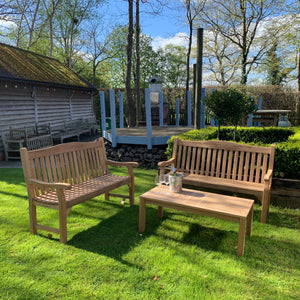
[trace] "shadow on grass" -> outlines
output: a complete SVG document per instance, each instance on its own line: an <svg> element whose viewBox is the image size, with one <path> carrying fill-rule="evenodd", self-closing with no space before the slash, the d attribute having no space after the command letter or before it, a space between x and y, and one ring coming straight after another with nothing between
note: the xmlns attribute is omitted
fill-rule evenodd
<svg viewBox="0 0 300 300"><path fill-rule="evenodd" d="M138 234L138 225L139 207L135 205L130 207L126 207L115 214L101 221L97 225L79 233L74 236L68 242L67 244L81 249L113 258L125 264L129 263L123 259L122 256L130 251L144 240L146 236ZM149 218L149 222L147 230L147 235L152 235L155 231L162 221L157 216L157 210L151 208L147 208L147 218ZM117 205L116 203L111 205Z"/></svg>
<svg viewBox="0 0 300 300"><path fill-rule="evenodd" d="M23 173L23 169L7 168L0 168L0 182L5 182L8 184L12 184L21 185L25 187L25 182Z"/></svg>
<svg viewBox="0 0 300 300"><path fill-rule="evenodd" d="M7 196L11 196L19 198L23 200L24 200L28 201L28 197L26 193L26 195L23 195L15 193L3 191L2 192L1 190L0 195L3 195L3 197Z"/></svg>
<svg viewBox="0 0 300 300"><path fill-rule="evenodd" d="M210 252L217 252L223 256L234 257L241 260L246 264L250 266L255 262L256 269L264 271L265 269L284 270L295 269L300 270L300 242L291 242L288 237L286 239L276 235L277 228L270 224L263 224L258 221L254 221L252 235L246 236L245 243L245 257L240 257L236 256L237 252L238 236L238 225L235 231L228 227L224 226L224 230L217 228L213 228L210 223L206 223L208 219L203 219L203 224L200 215L199 220L195 219L188 221L181 219L180 214L185 215L185 213L178 212L175 213L166 211L163 219L172 219L172 221L184 226L188 225L189 229L187 233L181 232L183 234L179 236L174 235L175 230L178 232L177 228L172 227L171 223L164 223L160 232L161 237L165 240L168 247L176 247L175 251L185 257L189 257L196 264L198 261L197 257L192 258L188 252L189 247L180 247L179 244L186 246L195 246L200 249ZM260 211L254 211L255 219L260 220ZM269 232L274 232L274 235L270 234L264 235L264 229ZM168 242L169 239L178 243L177 247L172 243ZM232 222L220 220L220 222L233 223ZM280 260L280 265L277 264Z"/></svg>
<svg viewBox="0 0 300 300"><path fill-rule="evenodd" d="M271 224L271 225L279 227L283 227L291 229L300 229L300 216L292 213L287 213L287 211L283 211L282 213L278 212L269 212L267 218L267 224Z"/></svg>

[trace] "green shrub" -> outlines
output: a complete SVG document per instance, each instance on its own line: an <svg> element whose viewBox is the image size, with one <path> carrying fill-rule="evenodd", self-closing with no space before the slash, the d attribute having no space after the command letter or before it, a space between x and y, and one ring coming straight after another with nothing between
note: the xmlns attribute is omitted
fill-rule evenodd
<svg viewBox="0 0 300 300"><path fill-rule="evenodd" d="M260 127L252 127L248 128L246 127L242 127L237 129L236 136L236 142L253 143L271 144L273 143L286 142L290 136L291 136L296 132L291 128L268 127L264 128ZM220 131L220 140L233 140L234 132L234 127L223 127Z"/></svg>
<svg viewBox="0 0 300 300"><path fill-rule="evenodd" d="M274 166L274 176L279 177L293 179L300 179L300 140L296 143L291 143L287 142L278 144L277 143L276 148Z"/></svg>
<svg viewBox="0 0 300 300"><path fill-rule="evenodd" d="M182 134L178 136L180 139L185 140L207 140L216 139L217 137L217 128L215 127L209 127L204 129L198 130L192 130L188 132ZM171 158L172 154L173 147L174 143L174 136L172 136L168 141L168 146L166 152L168 158Z"/></svg>
<svg viewBox="0 0 300 300"><path fill-rule="evenodd" d="M234 125L236 130L238 124L242 119L245 116L255 111L255 103L253 98L248 95L234 89L229 88L222 91L216 90L205 97L204 102L206 106L207 112L218 121L218 139L220 132L220 125L229 124ZM233 139L235 141L235 131Z"/></svg>

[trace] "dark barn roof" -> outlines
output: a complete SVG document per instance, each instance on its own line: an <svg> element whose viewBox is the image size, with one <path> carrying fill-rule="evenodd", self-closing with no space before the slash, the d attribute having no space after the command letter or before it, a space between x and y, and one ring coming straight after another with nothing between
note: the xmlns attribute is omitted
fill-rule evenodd
<svg viewBox="0 0 300 300"><path fill-rule="evenodd" d="M68 68L58 61L58 60L35 53L11 46L6 44L0 43L0 80L5 80L36 84L45 84L51 86L85 90L96 90L96 88L73 71Z"/></svg>

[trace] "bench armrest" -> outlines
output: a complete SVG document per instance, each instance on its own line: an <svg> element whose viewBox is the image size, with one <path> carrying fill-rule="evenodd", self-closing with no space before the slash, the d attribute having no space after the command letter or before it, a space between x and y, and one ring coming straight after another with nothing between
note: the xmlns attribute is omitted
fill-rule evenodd
<svg viewBox="0 0 300 300"><path fill-rule="evenodd" d="M163 161L158 163L158 167L163 167L171 165L174 163L175 163L175 158L172 158L166 161Z"/></svg>
<svg viewBox="0 0 300 300"><path fill-rule="evenodd" d="M165 174L165 167L175 165L175 158L172 158L166 161L163 161L158 163L159 170L159 174Z"/></svg>
<svg viewBox="0 0 300 300"><path fill-rule="evenodd" d="M264 181L266 182L271 180L272 178L273 170L268 170L265 176L264 177Z"/></svg>
<svg viewBox="0 0 300 300"><path fill-rule="evenodd" d="M40 187L47 188L65 189L71 189L72 184L64 183L57 182L59 183L50 182L46 182L41 180L33 179L29 179L28 182L28 184L32 184Z"/></svg>

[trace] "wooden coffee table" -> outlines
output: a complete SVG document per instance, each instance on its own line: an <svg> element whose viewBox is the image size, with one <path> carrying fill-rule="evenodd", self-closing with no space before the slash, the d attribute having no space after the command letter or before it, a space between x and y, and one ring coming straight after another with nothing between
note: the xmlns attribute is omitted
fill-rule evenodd
<svg viewBox="0 0 300 300"><path fill-rule="evenodd" d="M146 208L146 204L158 205L158 217L163 218L163 207L175 209L192 213L238 222L239 224L239 230L237 251L237 255L241 256L244 254L245 234L250 235L252 230L253 208L254 200L247 199L217 194L194 190L184 189L179 193L171 193L167 186L156 187L140 196L139 217L139 232L141 233L145 231Z"/></svg>

